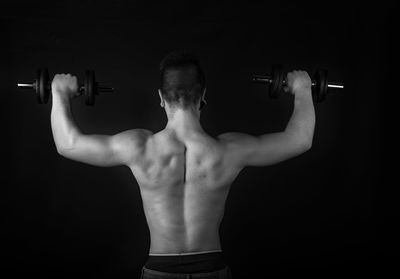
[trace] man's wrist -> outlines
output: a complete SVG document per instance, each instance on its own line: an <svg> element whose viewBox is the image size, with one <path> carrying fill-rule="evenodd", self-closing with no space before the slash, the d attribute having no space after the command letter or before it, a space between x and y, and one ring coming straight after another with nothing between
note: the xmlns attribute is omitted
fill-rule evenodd
<svg viewBox="0 0 400 279"><path fill-rule="evenodd" d="M62 105L66 105L70 103L70 99L71 99L68 95L63 93L56 90L53 90L52 93L53 102L56 102L61 104Z"/></svg>
<svg viewBox="0 0 400 279"><path fill-rule="evenodd" d="M310 88L301 88L294 91L294 96L295 94L296 99L310 99L308 98L312 97L312 93Z"/></svg>

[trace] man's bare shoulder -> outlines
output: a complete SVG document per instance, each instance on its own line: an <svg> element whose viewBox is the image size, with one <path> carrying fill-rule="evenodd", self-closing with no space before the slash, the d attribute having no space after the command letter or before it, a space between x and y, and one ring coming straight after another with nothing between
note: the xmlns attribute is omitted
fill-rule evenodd
<svg viewBox="0 0 400 279"><path fill-rule="evenodd" d="M136 142L140 142L147 139L149 137L153 135L153 132L145 129L129 129L131 130L127 130L116 135L122 140L127 140Z"/></svg>
<svg viewBox="0 0 400 279"><path fill-rule="evenodd" d="M259 145L259 139L256 137L248 134L237 132L230 132L224 133L219 135L218 138L225 151L227 157L230 164L236 166L240 169L246 165L247 158L252 155L248 154L253 154L252 150L256 151Z"/></svg>
<svg viewBox="0 0 400 279"><path fill-rule="evenodd" d="M226 145L239 144L250 140L251 139L255 138L247 134L238 132L228 132L218 135L217 137L220 143Z"/></svg>
<svg viewBox="0 0 400 279"><path fill-rule="evenodd" d="M150 138L153 134L154 133L150 131L145 129L130 129L132 130L127 130L116 135L114 137L115 142L120 146L124 148L130 147L137 151L140 151L145 145L149 137Z"/></svg>

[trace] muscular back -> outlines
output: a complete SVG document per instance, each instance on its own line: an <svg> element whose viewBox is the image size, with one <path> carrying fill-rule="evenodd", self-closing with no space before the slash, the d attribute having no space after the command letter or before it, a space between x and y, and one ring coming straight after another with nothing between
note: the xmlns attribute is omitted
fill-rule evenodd
<svg viewBox="0 0 400 279"><path fill-rule="evenodd" d="M238 133L227 133L219 136L218 141L208 136L199 128L193 128L191 134L186 130L186 136L180 136L168 126L160 132L153 135L150 131L140 129L128 130L112 136L82 133L75 124L72 117L70 100L76 93L77 79L68 75L56 75L52 83L52 101L51 124L54 139L58 153L66 158L97 166L128 165L137 179L141 192L145 213L150 230L151 242L150 253L181 253L220 249L218 230L224 211L225 201L229 191L229 186L244 166L265 166L277 163L298 155L310 149L314 132L315 116L311 91L311 80L306 72L295 72L287 76L288 88L295 96L294 111L284 131L276 133L254 136ZM193 124L201 114L181 116L180 119Z"/></svg>
<svg viewBox="0 0 400 279"><path fill-rule="evenodd" d="M300 154L311 147L310 137L300 129L287 129L283 132L254 136L238 133L226 133L219 136L217 140L208 136L200 129L180 137L172 130L167 128L153 135L150 131L139 129L129 130L112 136L83 134L78 131L69 131L73 136L68 139L65 132L58 130L67 124L57 122L57 116L55 111L52 126L58 152L64 157L97 166L106 166L125 165L129 166L137 180L141 191L145 214L150 231L151 239L150 253L179 253L216 250L221 249L218 232L224 211L225 201L229 191L229 186L244 166L265 166L279 162ZM68 140L61 140L64 136ZM303 125L292 125L295 127Z"/></svg>
<svg viewBox="0 0 400 279"><path fill-rule="evenodd" d="M231 166L226 153L226 147L223 143L212 138L204 133L196 132L183 137L178 137L174 131L164 130L156 134L149 136L144 142L140 158L130 167L139 184L145 212L151 235L150 253L178 253L209 250L220 249L218 230L223 216L226 198L231 184L241 169Z"/></svg>

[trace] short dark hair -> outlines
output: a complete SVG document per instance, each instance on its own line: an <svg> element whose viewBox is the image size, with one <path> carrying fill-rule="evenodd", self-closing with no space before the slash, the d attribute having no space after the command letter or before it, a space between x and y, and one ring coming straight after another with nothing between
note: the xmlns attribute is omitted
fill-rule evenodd
<svg viewBox="0 0 400 279"><path fill-rule="evenodd" d="M178 51L174 51L165 56L160 63L160 88L163 98L171 105L186 108L196 105L201 99L203 91L205 88L205 75L194 52L186 50L180 50Z"/></svg>

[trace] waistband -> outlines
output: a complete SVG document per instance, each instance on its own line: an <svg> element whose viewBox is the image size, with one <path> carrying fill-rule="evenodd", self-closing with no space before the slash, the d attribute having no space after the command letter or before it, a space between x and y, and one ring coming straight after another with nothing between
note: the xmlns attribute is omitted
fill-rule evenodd
<svg viewBox="0 0 400 279"><path fill-rule="evenodd" d="M224 269L227 266L222 250L215 250L209 251L194 252L174 254L154 254L150 254L144 267L148 269L161 272L176 273L201 273L212 272Z"/></svg>
<svg viewBox="0 0 400 279"><path fill-rule="evenodd" d="M179 256L192 255L205 254L209 253L222 252L222 250L210 250L208 251L191 252L179 253L149 253L149 256Z"/></svg>
<svg viewBox="0 0 400 279"><path fill-rule="evenodd" d="M190 278L196 279L213 278L232 278L232 275L231 270L229 266L226 266L225 268L211 272L194 273L190 273ZM148 269L144 267L142 269L142 276L144 279L143 275L152 276L154 276L150 278L188 278L187 273L174 273L162 272Z"/></svg>

